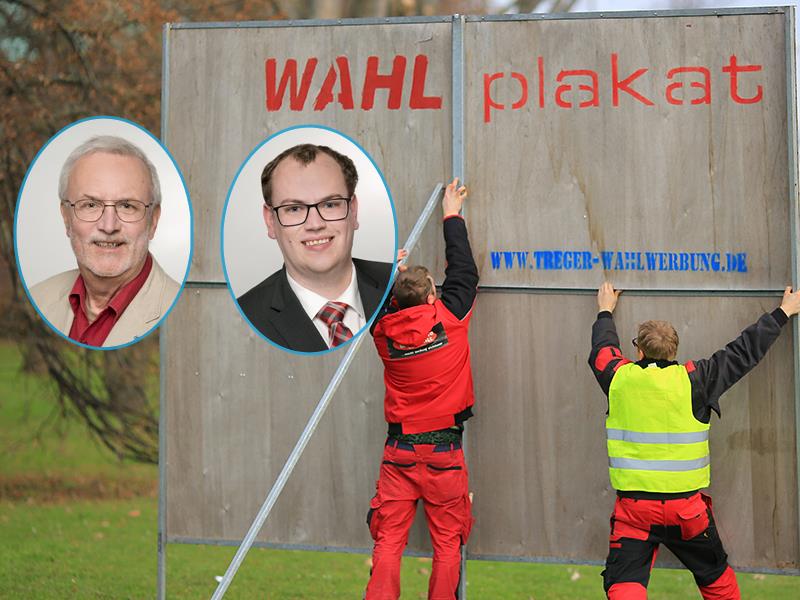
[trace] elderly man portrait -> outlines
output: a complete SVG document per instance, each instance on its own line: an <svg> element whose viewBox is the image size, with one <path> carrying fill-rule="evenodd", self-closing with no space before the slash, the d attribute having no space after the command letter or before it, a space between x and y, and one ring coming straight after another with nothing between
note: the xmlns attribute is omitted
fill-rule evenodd
<svg viewBox="0 0 800 600"><path fill-rule="evenodd" d="M179 290L179 284L168 277L149 251L149 244L155 234L161 212L161 194L159 180L155 167L140 149L124 139L113 136L97 136L83 143L68 156L60 174L58 190L62 219L79 268L53 276L30 289L34 303L52 326L79 343L97 347L110 347L126 344L148 333L167 312Z"/></svg>
<svg viewBox="0 0 800 600"><path fill-rule="evenodd" d="M360 330L377 310L388 285L392 264L352 258L353 240L358 224L358 199L355 193L358 175L352 159L325 145L302 144L287 149L266 165L260 178L264 204L262 210L268 236L276 241L283 257L284 267L236 299L242 310L254 327L275 343L291 350L306 352L324 351L344 343Z"/></svg>

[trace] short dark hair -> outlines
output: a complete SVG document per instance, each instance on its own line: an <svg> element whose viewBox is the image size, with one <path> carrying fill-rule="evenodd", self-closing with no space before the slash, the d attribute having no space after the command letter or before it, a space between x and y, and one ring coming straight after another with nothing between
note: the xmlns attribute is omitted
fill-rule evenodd
<svg viewBox="0 0 800 600"><path fill-rule="evenodd" d="M313 162L320 152L328 155L335 160L342 170L349 198L353 196L358 180L358 174L352 159L324 145L308 144L299 144L284 151L266 165L262 172L261 178L262 194L267 205L272 206L272 177L275 169L284 159L291 158L299 162L303 165L307 165Z"/></svg>
<svg viewBox="0 0 800 600"><path fill-rule="evenodd" d="M426 303L428 295L436 291L432 288L429 280L430 272L426 267L418 265L410 266L404 271L399 273L396 279L393 290L393 294L399 308L401 309L419 305Z"/></svg>
<svg viewBox="0 0 800 600"><path fill-rule="evenodd" d="M677 332L669 322L650 320L639 325L636 340L637 346L643 353L645 358L660 360L672 360L676 357L679 340Z"/></svg>

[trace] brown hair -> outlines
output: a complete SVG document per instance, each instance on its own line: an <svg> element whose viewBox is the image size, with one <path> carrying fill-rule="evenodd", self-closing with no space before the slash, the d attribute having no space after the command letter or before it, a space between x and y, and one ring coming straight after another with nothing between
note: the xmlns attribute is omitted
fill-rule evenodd
<svg viewBox="0 0 800 600"><path fill-rule="evenodd" d="M650 320L639 325L636 341L638 347L642 352L646 358L658 360L672 360L676 357L679 340L677 332L669 322Z"/></svg>
<svg viewBox="0 0 800 600"><path fill-rule="evenodd" d="M272 178L274 171L280 162L287 158L292 158L303 165L307 165L313 162L319 153L327 154L336 161L342 170L349 197L353 196L358 180L357 170L352 160L348 157L326 146L311 144L299 144L284 151L266 165L262 172L261 178L262 194L267 205L272 206Z"/></svg>
<svg viewBox="0 0 800 600"><path fill-rule="evenodd" d="M436 292L431 287L429 279L430 273L426 267L418 265L409 266L407 270L399 273L394 284L393 293L398 305L401 309L426 303L428 295Z"/></svg>

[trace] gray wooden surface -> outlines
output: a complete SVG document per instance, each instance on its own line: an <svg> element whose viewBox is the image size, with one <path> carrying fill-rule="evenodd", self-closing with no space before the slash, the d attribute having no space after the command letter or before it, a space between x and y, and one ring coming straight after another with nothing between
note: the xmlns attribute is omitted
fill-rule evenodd
<svg viewBox="0 0 800 600"><path fill-rule="evenodd" d="M226 289L187 289L164 330L168 340L167 373L175 374L167 380L167 536L234 540L242 538L277 476L337 366L340 354L311 357L292 355L269 346L242 321ZM364 522L376 479L386 428L383 413L382 369L371 341L367 340L304 454L258 539L263 541L337 546L368 547L371 538Z"/></svg>
<svg viewBox="0 0 800 600"><path fill-rule="evenodd" d="M497 293L479 295L471 337L477 398L476 417L469 423L469 457L477 525L469 547L470 553L602 560L607 550L608 522L615 496L608 481L604 423L606 401L587 364L592 326L598 305L592 296L526 295ZM721 532L734 565L760 567L798 567L798 544L791 333L787 327L763 362L721 398L723 419L711 419L712 493ZM623 353L633 355L631 343L638 323L651 318L671 320L680 336L679 361L708 357L756 319L779 304L778 298L659 298L622 295L616 317Z"/></svg>
<svg viewBox="0 0 800 600"><path fill-rule="evenodd" d="M293 125L310 124L329 126L356 140L370 155L384 175L394 198L400 243L406 238L435 185L450 175L451 131L449 112L451 87L450 60L450 24L444 23L401 26L361 26L338 28L307 27L303 28L172 30L169 34L170 73L167 128L170 150L182 169L193 204L195 219L195 246L189 281L224 281L220 257L220 224L224 202L233 177L250 152L268 136ZM408 106L415 55L429 55L426 94L443 96L442 110L387 110L387 90L377 90L373 110L360 110L361 92L368 55L379 56L380 73L390 73L394 55L407 56L402 107ZM302 73L307 59L318 56L319 60L304 111L288 111L288 91L281 112L268 112L265 107L265 59L276 58L281 74L286 60L292 58L298 61L298 78ZM337 110L335 101L322 111L313 111L314 100L332 61L338 56L348 56L356 110ZM424 236L414 260L443 272L442 247L438 236Z"/></svg>
<svg viewBox="0 0 800 600"><path fill-rule="evenodd" d="M650 318L672 319L681 336L681 360L709 355L777 302L777 298L702 297L702 290L780 288L790 280L783 15L466 24L466 169L472 193L467 215L483 285L594 287L606 276L622 287L697 289L699 296L623 297L617 314L621 340L630 340L637 322ZM400 241L405 238L434 184L451 174L450 24L170 31L170 72L167 129L170 149L183 170L194 206L196 242L190 281L221 282L219 224L228 185L249 151L271 132L306 122L335 127L360 142L383 170L396 202ZM472 334L477 416L468 426L468 455L477 522L469 548L471 554L597 561L604 559L613 494L607 477L603 422L605 401L586 364L596 305L593 296L516 293L480 293ZM188 288L162 330L166 347L167 539L238 540L244 535L341 357L300 357L271 348L242 321L226 288ZM719 525L733 564L759 568L797 568L800 564L791 335L786 331L763 363L722 399L723 419L712 423L712 488ZM384 434L381 366L368 339L260 535L262 541L332 547L371 547L364 519L378 469ZM349 55L357 91L367 55L407 55L410 65L418 52L429 54L429 91L445 98L442 111L387 111L379 91L373 111L311 110L314 92L304 112L264 110L264 59L321 57L320 80L333 56ZM748 273L492 270L491 250L747 251ZM699 63L712 69L712 106L673 107L662 102L665 69ZM660 74L661 94L655 107L639 107L623 94L620 108L609 108L609 54L618 53L623 77L644 66ZM493 113L490 125L483 124L483 73L514 70L531 76L527 108ZM551 103L557 71L595 67L601 77L600 108L564 110ZM732 52L744 63L762 63L763 103L745 106L730 103L720 69ZM439 280L443 271L441 232L434 218L411 261L434 265ZM537 108L536 56L546 57L550 99L546 109ZM409 547L427 550L427 535L418 519ZM636 80L636 90L655 98L654 77Z"/></svg>
<svg viewBox="0 0 800 600"><path fill-rule="evenodd" d="M749 15L745 16L468 23L465 34L466 62L467 166L476 202L471 214L486 224L475 233L484 284L559 287L592 287L602 282L604 274L598 263L592 270L491 269L490 251L570 250L581 251L747 252L748 273L632 271L610 273L623 284L642 288L739 289L776 288L789 281L788 177L784 27L784 15ZM712 95L710 105L674 106L665 101L666 71L678 66L705 66L710 70ZM555 105L556 78L561 69L594 69L598 74L600 107L564 109ZM504 72L505 77L492 83L491 95L506 106L518 99L520 86L509 74L519 72L528 79L529 99L524 108L492 112L490 123L483 122L484 74ZM740 64L761 64L762 72L739 75L740 95L754 95L756 82L764 87L762 103L737 105L729 97L729 77L720 70L735 53ZM630 85L655 104L648 107L620 92L618 108L612 105L611 53L617 53L620 80L642 67L650 70ZM538 56L544 58L545 108L539 108ZM573 103L588 97L588 92L565 94ZM588 77L565 79L576 88Z"/></svg>
<svg viewBox="0 0 800 600"><path fill-rule="evenodd" d="M608 482L604 432L605 400L587 365L591 325L597 309L591 296L481 293L473 320L472 343L477 402L468 430L468 455L477 524L470 545L470 553L594 560L604 558L613 493ZM296 357L268 347L243 324L224 289L189 289L167 325L167 335L180 330L187 353L170 351L167 371L186 374L167 381L168 523L168 536L234 540L242 537L292 448L338 362L336 357ZM720 525L733 564L758 567L797 567L798 539L790 336L787 329L761 364L722 399L723 418L712 422L712 492ZM368 548L369 537L363 521L374 486L384 436L382 372L371 342L367 341L258 539L269 542ZM707 357L779 302L770 298L662 298L623 296L616 316L621 340L633 337L637 323L648 318L671 319L680 335L680 361ZM417 551L427 549L427 537L417 528L409 547Z"/></svg>

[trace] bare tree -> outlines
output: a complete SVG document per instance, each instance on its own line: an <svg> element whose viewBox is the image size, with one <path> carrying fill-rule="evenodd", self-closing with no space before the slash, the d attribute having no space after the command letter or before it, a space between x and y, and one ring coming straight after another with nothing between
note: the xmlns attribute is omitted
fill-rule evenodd
<svg viewBox="0 0 800 600"><path fill-rule="evenodd" d="M29 0L4 0L0 2L0 125L4 142L0 148L0 244L11 279L13 297L2 318L3 333L17 343L29 368L38 368L51 378L61 415L82 420L97 439L119 457L157 463L158 359L156 334L134 346L112 352L82 351L50 332L28 303L17 275L12 236L14 208L20 184L37 150L59 129L80 118L98 114L118 114L133 119L158 135L160 90L161 25L167 21L258 18L283 16L254 2L225 2L199 9L188 3L78 1L63 4Z"/></svg>
<svg viewBox="0 0 800 600"><path fill-rule="evenodd" d="M118 457L157 463L158 354L156 333L137 345L111 352L86 351L65 342L46 327L28 302L17 275L13 245L13 216L18 191L28 165L44 142L61 128L78 119L97 114L121 114L159 134L161 70L161 27L164 22L293 18L324 18L489 12L497 6L486 0L315 0L310 2L234 0L197 4L187 1L76 0L65 4L33 0L0 0L0 130L4 142L0 147L0 247L12 284L12 300L0 320L5 337L17 342L28 368L40 369L53 381L59 410L64 417L81 419L95 437ZM516 11L533 10L547 2L520 0L499 8ZM554 10L568 10L574 2L551 1Z"/></svg>

